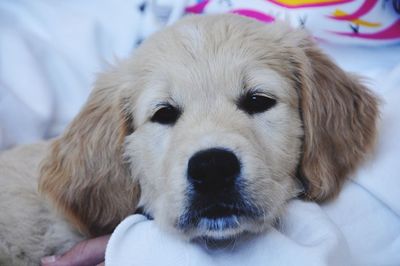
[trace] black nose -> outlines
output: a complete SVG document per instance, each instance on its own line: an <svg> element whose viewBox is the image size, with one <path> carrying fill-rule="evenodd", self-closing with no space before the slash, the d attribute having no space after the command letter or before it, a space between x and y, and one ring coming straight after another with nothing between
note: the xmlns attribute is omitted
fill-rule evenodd
<svg viewBox="0 0 400 266"><path fill-rule="evenodd" d="M213 148L197 152L191 157L188 163L188 179L193 185L196 192L207 194L215 192L222 192L231 189L234 185L237 178L240 172L240 162L233 152L218 148Z"/></svg>

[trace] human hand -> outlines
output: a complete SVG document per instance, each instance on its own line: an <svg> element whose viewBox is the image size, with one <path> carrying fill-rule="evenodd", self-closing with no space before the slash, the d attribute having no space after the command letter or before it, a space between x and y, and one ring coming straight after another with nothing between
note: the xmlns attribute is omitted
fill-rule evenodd
<svg viewBox="0 0 400 266"><path fill-rule="evenodd" d="M61 256L51 256L42 258L41 263L42 266L85 266L104 265L105 252L106 248L110 235L103 236L91 239L85 240L77 244L73 247L67 252Z"/></svg>

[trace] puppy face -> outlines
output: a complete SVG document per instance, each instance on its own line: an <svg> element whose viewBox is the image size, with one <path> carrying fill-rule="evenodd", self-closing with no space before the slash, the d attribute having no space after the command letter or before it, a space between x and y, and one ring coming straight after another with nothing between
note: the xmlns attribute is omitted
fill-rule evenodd
<svg viewBox="0 0 400 266"><path fill-rule="evenodd" d="M307 199L324 200L335 195L348 174L359 164L370 149L374 140L377 111L376 99L368 90L341 70L317 50L304 32L292 30L283 25L266 25L234 15L187 18L145 41L132 58L119 64L116 68L101 77L86 106L63 136L56 142L42 170L41 189L53 199L79 228L94 235L110 231L125 216L133 212L138 205L154 218L159 225L189 238L227 239L248 231L254 233L265 230L281 213L287 201L304 191ZM84 206L89 200L90 206Z"/></svg>
<svg viewBox="0 0 400 266"><path fill-rule="evenodd" d="M295 196L297 192L295 174L299 159L303 133L298 108L298 96L291 80L273 68L274 57L259 53L265 49L265 43L256 39L257 35L246 37L246 29L236 27L223 31L222 24L210 30L209 26L190 21L179 25L145 43L138 53L135 62L139 69L146 68L148 72L141 74L140 94L127 105L135 107L128 111L133 114L135 131L126 138L126 156L131 161L133 177L138 179L142 191L140 205L162 225L179 231L190 237L206 236L212 238L222 238L234 236L244 231L261 231L277 216L287 200ZM214 30L220 30L222 34L215 41ZM160 46L153 48L154 43Z"/></svg>

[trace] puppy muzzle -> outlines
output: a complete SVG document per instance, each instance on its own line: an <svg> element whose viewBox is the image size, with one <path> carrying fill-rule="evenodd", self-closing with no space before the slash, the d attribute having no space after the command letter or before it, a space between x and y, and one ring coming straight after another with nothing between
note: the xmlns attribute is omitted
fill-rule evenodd
<svg viewBox="0 0 400 266"><path fill-rule="evenodd" d="M251 199L245 197L245 183L241 176L241 163L237 156L231 151L223 148L213 148L197 152L188 160L187 175L189 186L187 193L187 200L188 204L184 213L179 219L177 226L183 232L197 231L201 234L212 235L218 238L223 238L232 232L239 230L243 223L260 215L256 208L251 205Z"/></svg>

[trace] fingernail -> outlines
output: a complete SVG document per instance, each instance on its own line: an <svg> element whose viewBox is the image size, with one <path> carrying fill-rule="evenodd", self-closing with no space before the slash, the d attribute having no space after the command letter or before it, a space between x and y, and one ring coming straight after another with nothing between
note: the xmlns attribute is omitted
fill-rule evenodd
<svg viewBox="0 0 400 266"><path fill-rule="evenodd" d="M59 256L53 256L55 255L51 256L43 257L41 260L42 263L51 263L57 261L57 258L58 260Z"/></svg>

